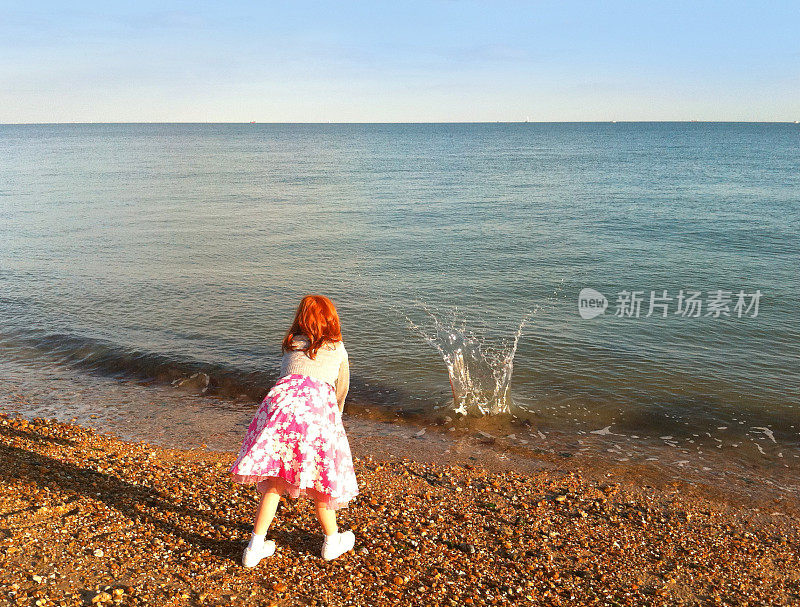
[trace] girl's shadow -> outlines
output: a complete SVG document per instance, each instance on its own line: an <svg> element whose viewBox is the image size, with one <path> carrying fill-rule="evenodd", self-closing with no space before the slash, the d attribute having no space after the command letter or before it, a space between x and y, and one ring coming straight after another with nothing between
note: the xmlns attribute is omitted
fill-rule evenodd
<svg viewBox="0 0 800 607"><path fill-rule="evenodd" d="M153 488L129 483L109 474L102 473L9 444L5 441L0 444L0 477L10 483L31 482L63 492L74 492L102 502L117 510L132 521L151 524L160 530L184 541L199 550L209 550L219 556L223 556L239 562L244 545L240 539L223 539L211 537L194 531L192 521L187 519L184 526L180 521L184 518L201 519L215 527L234 528L247 533L251 528L251 521L222 519L212 514L180 503L178 499L169 500ZM322 540L301 529L276 527L272 533L279 545L288 546L301 553L318 553ZM38 441L46 440L62 445L72 443L66 439L54 438L3 426L0 429L0 436Z"/></svg>

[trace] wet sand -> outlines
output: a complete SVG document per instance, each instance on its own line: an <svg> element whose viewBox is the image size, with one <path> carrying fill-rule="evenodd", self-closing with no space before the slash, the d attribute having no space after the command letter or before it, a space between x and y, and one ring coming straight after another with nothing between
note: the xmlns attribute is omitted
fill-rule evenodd
<svg viewBox="0 0 800 607"><path fill-rule="evenodd" d="M340 514L340 525L357 533L356 551L328 564L318 556L321 539L308 501L284 501L270 534L280 546L275 556L249 571L239 565L257 498L254 489L231 484L226 472L235 454L193 449L171 449L123 440L69 423L4 416L0 418L0 584L3 600L13 605L355 605L790 605L800 603L800 519L791 513L734 509L729 502L692 494L681 487L657 488L612 479L600 482L578 473L545 465L538 471L488 469L481 463L425 463L424 453L416 452L414 460L391 453L399 446L389 438L353 443L361 495Z"/></svg>

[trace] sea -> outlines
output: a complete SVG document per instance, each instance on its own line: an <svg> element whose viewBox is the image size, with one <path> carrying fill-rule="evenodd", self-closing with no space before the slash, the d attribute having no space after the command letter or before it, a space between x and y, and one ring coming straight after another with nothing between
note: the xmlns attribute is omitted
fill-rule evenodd
<svg viewBox="0 0 800 607"><path fill-rule="evenodd" d="M608 123L264 124L102 124L0 125L0 410L136 427L136 436L180 443L187 438L229 450L279 373L282 339L302 295L327 294L338 307L351 364L350 417L405 428L412 439L420 426L438 432L478 433L547 452L606 457L609 462L661 466L666 474L708 473L710 483L742 475L792 496L800 488L800 125L785 123ZM231 428L224 440L213 440L221 426Z"/></svg>

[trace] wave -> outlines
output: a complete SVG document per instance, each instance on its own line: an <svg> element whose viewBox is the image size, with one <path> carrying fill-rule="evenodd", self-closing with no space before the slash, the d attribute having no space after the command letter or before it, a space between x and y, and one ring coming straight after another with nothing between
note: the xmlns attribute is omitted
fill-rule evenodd
<svg viewBox="0 0 800 607"><path fill-rule="evenodd" d="M140 380L165 384L184 391L243 402L261 402L279 376L279 359L261 369L249 369L230 364L189 357L176 352L155 352L136 347L129 347L111 340L77 334L42 330L6 330L0 333L0 351L8 358L25 360L41 358L86 372L119 378ZM399 411L396 403L408 403L410 395L401 387L382 383L374 379L366 380L357 374L351 375L348 403L358 409L375 404L387 414L425 414L425 407L406 406Z"/></svg>
<svg viewBox="0 0 800 607"><path fill-rule="evenodd" d="M203 394L211 394L231 398L261 400L277 377L277 370L246 370L227 365L199 360L173 353L159 353L126 346L109 340L81 335L56 332L36 332L7 334L0 336L0 342L10 356L24 358L32 355L42 355L56 362L85 370L119 377L136 378L172 384L175 387Z"/></svg>

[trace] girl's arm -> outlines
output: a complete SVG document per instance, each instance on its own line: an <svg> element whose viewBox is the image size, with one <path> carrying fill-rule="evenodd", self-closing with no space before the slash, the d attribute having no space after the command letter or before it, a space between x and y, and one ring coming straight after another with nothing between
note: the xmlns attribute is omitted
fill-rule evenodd
<svg viewBox="0 0 800 607"><path fill-rule="evenodd" d="M340 412L343 412L345 400L347 394L349 390L349 381L350 377L349 372L349 364L348 359L346 356L340 364L338 376L335 385L336 396Z"/></svg>

